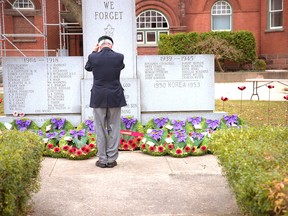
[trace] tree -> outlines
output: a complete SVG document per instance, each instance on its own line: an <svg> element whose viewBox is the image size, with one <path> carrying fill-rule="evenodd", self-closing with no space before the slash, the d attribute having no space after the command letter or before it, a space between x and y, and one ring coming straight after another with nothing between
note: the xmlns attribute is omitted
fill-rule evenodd
<svg viewBox="0 0 288 216"><path fill-rule="evenodd" d="M194 49L196 50L195 53L200 54L214 54L215 58L215 63L216 61L217 66L221 72L224 72L221 63L223 60L227 59L238 62L238 58L239 60L243 54L240 50L238 50L224 39L223 39L216 37L208 37L203 40L199 41L195 46Z"/></svg>
<svg viewBox="0 0 288 216"><path fill-rule="evenodd" d="M81 4L77 3L81 1L76 2L75 0L61 0L61 3L64 5L66 9L72 13L74 17L77 21L82 28L82 9Z"/></svg>

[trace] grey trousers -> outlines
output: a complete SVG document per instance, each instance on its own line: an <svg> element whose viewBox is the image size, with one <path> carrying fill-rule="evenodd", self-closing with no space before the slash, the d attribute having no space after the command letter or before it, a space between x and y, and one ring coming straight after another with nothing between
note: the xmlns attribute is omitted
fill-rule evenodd
<svg viewBox="0 0 288 216"><path fill-rule="evenodd" d="M108 162L110 163L117 160L118 156L118 150L120 139L120 125L121 111L121 107L116 107L114 108L93 108L94 121L96 134L96 142L98 149L99 162L105 164Z"/></svg>

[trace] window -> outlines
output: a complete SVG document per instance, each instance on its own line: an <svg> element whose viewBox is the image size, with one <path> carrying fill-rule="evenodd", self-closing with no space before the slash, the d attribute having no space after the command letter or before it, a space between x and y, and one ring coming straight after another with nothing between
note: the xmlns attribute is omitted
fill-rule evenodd
<svg viewBox="0 0 288 216"><path fill-rule="evenodd" d="M35 9L33 2L30 0L17 0L15 1L14 1L13 5L13 9Z"/></svg>
<svg viewBox="0 0 288 216"><path fill-rule="evenodd" d="M281 0L269 0L269 24L268 28L271 29L277 29L282 28L283 24L283 1Z"/></svg>
<svg viewBox="0 0 288 216"><path fill-rule="evenodd" d="M137 43L140 44L157 44L160 37L160 34L169 34L169 24L165 16L161 13L157 11L153 10L147 10L138 15L136 20L137 24Z"/></svg>
<svg viewBox="0 0 288 216"><path fill-rule="evenodd" d="M230 5L230 4L225 1L217 1L213 6L211 11L212 25L212 31L231 31L232 29L232 9Z"/></svg>

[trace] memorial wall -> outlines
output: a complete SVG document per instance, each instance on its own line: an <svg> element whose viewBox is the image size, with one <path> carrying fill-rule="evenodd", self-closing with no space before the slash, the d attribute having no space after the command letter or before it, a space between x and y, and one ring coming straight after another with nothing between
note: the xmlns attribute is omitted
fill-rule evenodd
<svg viewBox="0 0 288 216"><path fill-rule="evenodd" d="M83 57L18 57L9 57L3 58L3 72L4 94L4 114L13 114L13 112L23 112L26 114L39 114L68 113L80 113L80 81L83 76Z"/></svg>

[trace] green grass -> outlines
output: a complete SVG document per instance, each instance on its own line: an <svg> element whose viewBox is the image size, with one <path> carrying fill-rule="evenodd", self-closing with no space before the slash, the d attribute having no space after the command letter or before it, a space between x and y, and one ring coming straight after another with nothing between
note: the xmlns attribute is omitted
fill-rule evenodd
<svg viewBox="0 0 288 216"><path fill-rule="evenodd" d="M248 100L242 101L242 110L241 107L241 100L229 100L224 102L224 110L223 109L223 101L219 100L215 100L215 111L225 111L230 115L232 114L236 114L242 119L250 126L255 126L255 127L271 125L272 126L288 126L286 122L287 116L288 101L253 101ZM270 117L268 119L268 112ZM269 113L268 111L269 106Z"/></svg>
<svg viewBox="0 0 288 216"><path fill-rule="evenodd" d="M248 125L257 127L262 126L268 125L275 126L288 126L286 123L286 118L288 103L288 101L260 101L252 100L254 101L246 100L242 100L242 110L241 107L241 100L229 100L224 102L224 110L223 109L223 101L219 100L215 100L215 111L225 111L230 115L232 114L236 114L245 121ZM0 105L0 116L4 116L4 100ZM269 124L268 121L268 104L269 106ZM3 98L3 93L0 93L0 98ZM240 111L241 108L241 113Z"/></svg>

